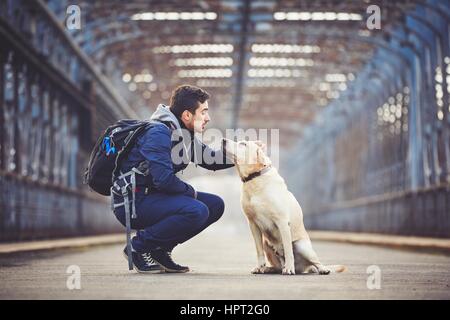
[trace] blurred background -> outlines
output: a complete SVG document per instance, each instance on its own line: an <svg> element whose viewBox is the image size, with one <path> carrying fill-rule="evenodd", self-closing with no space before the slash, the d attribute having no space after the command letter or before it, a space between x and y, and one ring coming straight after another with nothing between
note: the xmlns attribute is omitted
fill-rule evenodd
<svg viewBox="0 0 450 320"><path fill-rule="evenodd" d="M178 85L186 83L199 86L210 92L211 126L222 130L232 128L279 129L280 158L279 170L303 208L306 227L312 229L393 234L450 238L450 2L445 0L313 0L274 0L260 1L238 0L130 0L126 1L34 0L0 0L0 242L117 232L123 229L109 210L108 199L95 194L82 184L82 176L90 152L101 131L120 118L148 119L159 103L169 104L170 92ZM234 169L212 173L192 167L181 176L202 191L217 193L224 197L227 211L222 225L231 232L238 232L247 226L239 205L240 182Z"/></svg>

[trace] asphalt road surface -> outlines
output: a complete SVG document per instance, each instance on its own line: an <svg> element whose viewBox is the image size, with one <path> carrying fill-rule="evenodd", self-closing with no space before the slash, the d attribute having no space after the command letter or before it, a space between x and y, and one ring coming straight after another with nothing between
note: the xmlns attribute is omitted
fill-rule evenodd
<svg viewBox="0 0 450 320"><path fill-rule="evenodd" d="M297 275L293 276L271 275L252 275L250 271L256 263L254 245L249 232L241 229L232 230L217 224L174 250L174 261L191 266L192 272L184 274L165 274L149 275L128 271L126 262L121 253L123 245L114 245L32 253L24 253L0 257L0 299L7 299L450 299L450 256L422 253L370 246L316 241L312 244L324 264L344 264L349 268L345 273L326 275ZM80 270L80 289L74 289L77 283L72 273L67 273L69 266L74 266L69 271Z"/></svg>

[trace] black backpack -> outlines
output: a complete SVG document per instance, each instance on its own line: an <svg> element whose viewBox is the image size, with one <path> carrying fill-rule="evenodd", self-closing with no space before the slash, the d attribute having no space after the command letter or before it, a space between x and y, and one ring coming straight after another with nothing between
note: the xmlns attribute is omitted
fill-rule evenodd
<svg viewBox="0 0 450 320"><path fill-rule="evenodd" d="M154 122L146 121L125 119L117 122L107 128L97 141L91 153L88 165L84 174L84 183L89 185L94 191L102 195L109 196L113 182L113 178L116 174L122 160L125 159L129 152L132 148L137 138L154 124Z"/></svg>

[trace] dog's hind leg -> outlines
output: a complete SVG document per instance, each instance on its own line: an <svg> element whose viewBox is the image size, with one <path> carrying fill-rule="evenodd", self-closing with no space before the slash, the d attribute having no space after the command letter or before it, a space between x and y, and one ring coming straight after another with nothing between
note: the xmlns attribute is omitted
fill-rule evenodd
<svg viewBox="0 0 450 320"><path fill-rule="evenodd" d="M299 254L306 260L316 267L318 270L319 274L328 274L332 271L328 269L328 268L321 264L314 250L313 250L311 242L309 238L304 238L294 242L294 250Z"/></svg>

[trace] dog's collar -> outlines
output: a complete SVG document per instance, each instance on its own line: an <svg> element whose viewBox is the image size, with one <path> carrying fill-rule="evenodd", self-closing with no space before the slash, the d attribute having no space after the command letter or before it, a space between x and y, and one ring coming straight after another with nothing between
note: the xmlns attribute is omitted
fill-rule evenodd
<svg viewBox="0 0 450 320"><path fill-rule="evenodd" d="M262 171L255 172L246 177L240 179L244 183L249 181L269 171L272 167L273 166L269 165L261 170Z"/></svg>

